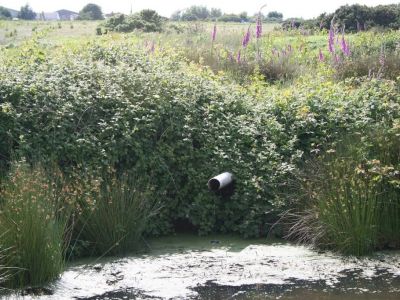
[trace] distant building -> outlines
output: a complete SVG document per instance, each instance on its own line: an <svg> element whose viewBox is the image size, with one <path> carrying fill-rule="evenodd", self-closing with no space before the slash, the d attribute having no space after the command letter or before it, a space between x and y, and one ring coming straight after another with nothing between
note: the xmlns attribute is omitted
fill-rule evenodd
<svg viewBox="0 0 400 300"><path fill-rule="evenodd" d="M50 21L59 20L59 16L57 12L49 12L51 13L46 12L42 12L42 13L36 15L36 19L42 20L45 21Z"/></svg>
<svg viewBox="0 0 400 300"><path fill-rule="evenodd" d="M71 21L77 19L77 18L79 15L78 13L64 9L53 12L47 13L49 12L43 12L39 14L38 13L36 19L47 21Z"/></svg>
<svg viewBox="0 0 400 300"><path fill-rule="evenodd" d="M57 12L59 16L59 20L67 20L71 21L77 19L79 15L79 14L75 12L63 9L61 10L55 11Z"/></svg>

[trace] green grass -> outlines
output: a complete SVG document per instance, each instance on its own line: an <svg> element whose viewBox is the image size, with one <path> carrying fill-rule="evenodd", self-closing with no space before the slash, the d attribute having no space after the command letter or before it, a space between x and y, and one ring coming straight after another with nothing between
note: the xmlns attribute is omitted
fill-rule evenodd
<svg viewBox="0 0 400 300"><path fill-rule="evenodd" d="M142 244L140 239L146 228L148 220L155 212L155 205L156 201L154 188L149 184L149 180L145 176L140 179L138 175L125 174L117 178L113 175L107 175L100 179L101 183L94 195L94 200L84 199L82 207L83 211L81 215L80 222L77 229L80 233L77 238L82 239L88 242L96 255L112 255L121 254L138 250Z"/></svg>
<svg viewBox="0 0 400 300"><path fill-rule="evenodd" d="M398 174L396 170L400 161L398 150L400 145L393 135L391 130L384 133L380 130L364 134L371 138L367 141L359 136L351 136L346 138L333 150L329 151L316 160L308 162L301 178L299 194L304 195L300 213L294 216L295 221L291 228L289 236L294 237L301 241L314 244L320 247L331 249L350 255L361 255L370 254L373 250L391 247L398 247L400 240L400 199Z"/></svg>
<svg viewBox="0 0 400 300"><path fill-rule="evenodd" d="M14 268L4 285L12 287L22 287L28 285L41 285L57 277L64 267L64 236L67 224L67 207L63 206L55 188L55 182L48 180L45 172L39 168L33 170L25 165L15 165L8 179L3 185L1 191L1 201L0 228L3 233L0 239L0 244L5 249L9 249L4 260L4 266L8 268Z"/></svg>
<svg viewBox="0 0 400 300"><path fill-rule="evenodd" d="M17 45L26 40L32 37L36 34L46 32L46 42L59 43L66 39L84 39L90 37L95 36L95 29L99 23L98 21L0 21L0 45Z"/></svg>

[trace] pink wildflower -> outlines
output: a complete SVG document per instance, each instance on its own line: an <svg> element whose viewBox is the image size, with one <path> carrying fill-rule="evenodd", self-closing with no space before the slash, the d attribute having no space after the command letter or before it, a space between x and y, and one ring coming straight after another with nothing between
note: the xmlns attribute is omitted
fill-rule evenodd
<svg viewBox="0 0 400 300"><path fill-rule="evenodd" d="M244 48L247 47L248 43L249 45L250 37L250 27L249 27L246 33L243 38L242 45Z"/></svg>
<svg viewBox="0 0 400 300"><path fill-rule="evenodd" d="M217 27L215 23L213 28L212 35L212 41L213 43L216 39Z"/></svg>
<svg viewBox="0 0 400 300"><path fill-rule="evenodd" d="M319 49L319 59L321 62L325 60L324 54L323 54L321 49Z"/></svg>
<svg viewBox="0 0 400 300"><path fill-rule="evenodd" d="M328 48L330 53L336 52L335 51L334 43L335 33L333 27L331 27L329 31Z"/></svg>
<svg viewBox="0 0 400 300"><path fill-rule="evenodd" d="M258 16L257 20L256 33L256 37L257 39L261 38L262 34L262 25L261 12Z"/></svg>

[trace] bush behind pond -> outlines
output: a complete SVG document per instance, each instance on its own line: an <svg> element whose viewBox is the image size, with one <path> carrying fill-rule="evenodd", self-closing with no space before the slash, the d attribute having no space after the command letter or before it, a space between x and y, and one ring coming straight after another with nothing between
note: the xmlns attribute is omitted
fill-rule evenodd
<svg viewBox="0 0 400 300"><path fill-rule="evenodd" d="M2 68L0 75L0 95L3 121L0 132L8 142L1 151L6 159L14 150L29 160L56 161L64 173L79 167L98 174L110 166L120 173L134 169L138 174L151 175L160 194L162 209L146 230L151 234L164 234L172 231L176 220L185 219L197 227L200 233L218 232L237 232L247 236L265 235L282 210L291 205L284 193L288 179L302 157L322 151L341 134L374 124L392 123L399 115L398 81L358 79L335 84L308 78L284 89L263 89L256 95L239 86L225 82L205 69L189 66L177 54L147 53L139 51L127 43L107 45L98 42L77 50L72 54L45 56L24 50L26 56L23 61L10 62ZM236 193L230 200L223 200L207 191L206 183L209 178L223 171L232 171L237 179Z"/></svg>

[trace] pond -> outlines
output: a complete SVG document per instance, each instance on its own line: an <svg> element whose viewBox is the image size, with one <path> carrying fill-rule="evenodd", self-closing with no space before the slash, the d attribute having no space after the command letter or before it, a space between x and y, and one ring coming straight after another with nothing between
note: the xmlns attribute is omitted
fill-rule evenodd
<svg viewBox="0 0 400 300"><path fill-rule="evenodd" d="M40 299L83 299L87 300L104 299L324 299L400 299L400 252L378 252L371 256L362 258L344 257L328 252L319 252L308 247L292 244L279 240L244 240L237 237L227 236L198 237L191 235L182 234L171 237L166 237L147 241L150 250L147 253L120 258L95 259L83 261L70 265L57 282L43 289ZM24 299L31 299L36 297L28 294Z"/></svg>

